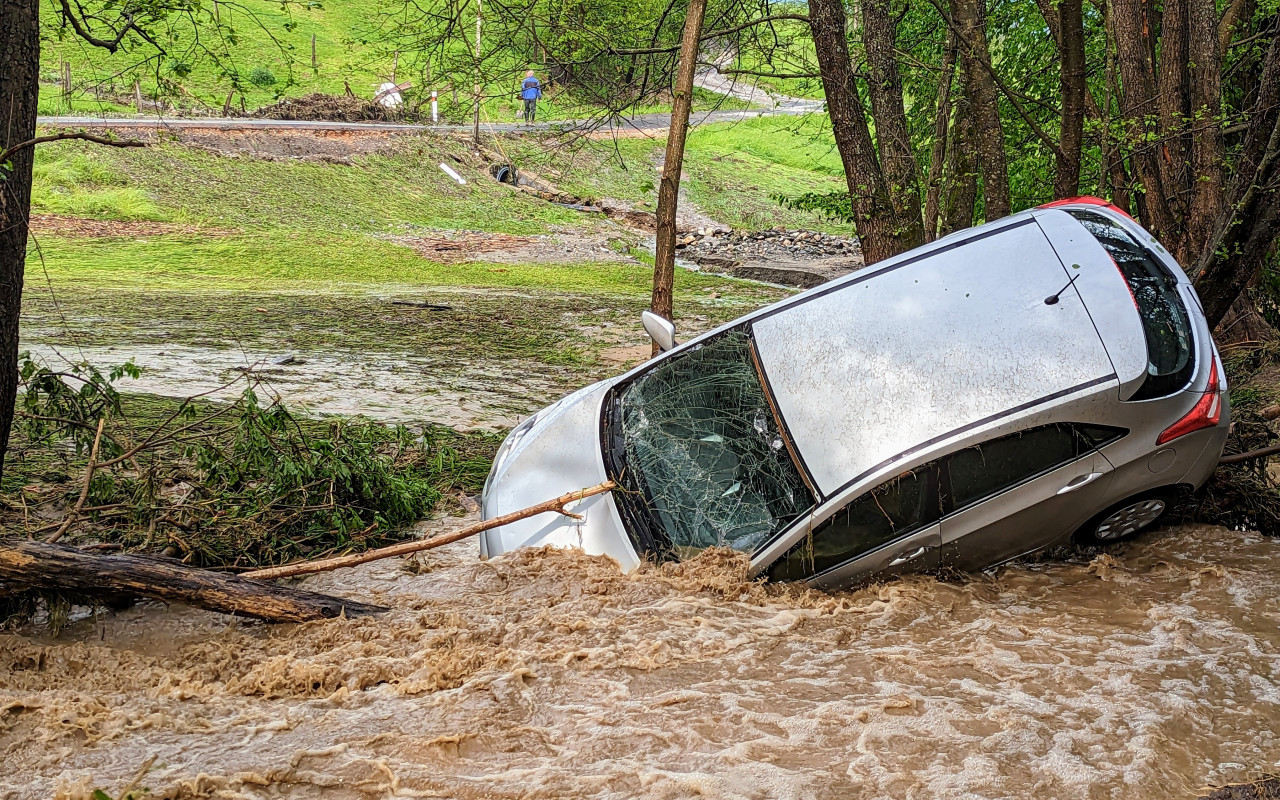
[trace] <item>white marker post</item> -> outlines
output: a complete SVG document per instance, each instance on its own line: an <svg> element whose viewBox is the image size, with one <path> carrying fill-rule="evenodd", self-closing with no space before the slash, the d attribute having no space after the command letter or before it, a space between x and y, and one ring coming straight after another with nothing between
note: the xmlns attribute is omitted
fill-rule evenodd
<svg viewBox="0 0 1280 800"><path fill-rule="evenodd" d="M453 169L444 163L440 163L439 167L448 175L461 185L466 185L466 180Z"/></svg>
<svg viewBox="0 0 1280 800"><path fill-rule="evenodd" d="M431 113L433 125L438 123L438 108L437 91L433 90L431 93Z"/></svg>

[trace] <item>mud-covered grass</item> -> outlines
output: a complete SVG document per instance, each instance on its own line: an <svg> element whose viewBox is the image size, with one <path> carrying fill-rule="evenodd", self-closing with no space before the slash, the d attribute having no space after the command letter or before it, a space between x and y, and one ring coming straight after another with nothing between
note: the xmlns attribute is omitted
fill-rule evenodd
<svg viewBox="0 0 1280 800"><path fill-rule="evenodd" d="M406 538L408 526L429 512L459 509L459 497L479 493L501 437L486 432L459 433L442 426L425 424L406 430L366 421L309 418L269 408L270 397L231 404L127 393L120 398L120 410L109 414L108 436L122 442L158 441L110 471L96 473L87 505L62 541L115 543L142 552L167 551L190 562L213 567L254 566L382 545ZM48 536L77 502L89 458L88 447L74 447L70 437L33 430L20 413L0 484L0 533ZM291 490L281 499L263 495L278 470L316 470L316 478L339 482L328 489ZM352 467L361 473L345 496L339 487ZM278 453L268 464L259 456ZM351 495L355 487L372 496Z"/></svg>

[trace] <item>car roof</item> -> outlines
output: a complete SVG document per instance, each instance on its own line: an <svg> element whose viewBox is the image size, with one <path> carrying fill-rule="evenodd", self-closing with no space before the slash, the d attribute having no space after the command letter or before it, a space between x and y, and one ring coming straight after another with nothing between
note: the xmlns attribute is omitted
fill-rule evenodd
<svg viewBox="0 0 1280 800"><path fill-rule="evenodd" d="M813 486L827 498L894 462L945 438L1115 382L1114 370L1079 294L1068 283L1077 270L1114 269L1108 262L1064 266L1031 213L1023 213L917 249L766 309L750 319L758 354L778 409Z"/></svg>

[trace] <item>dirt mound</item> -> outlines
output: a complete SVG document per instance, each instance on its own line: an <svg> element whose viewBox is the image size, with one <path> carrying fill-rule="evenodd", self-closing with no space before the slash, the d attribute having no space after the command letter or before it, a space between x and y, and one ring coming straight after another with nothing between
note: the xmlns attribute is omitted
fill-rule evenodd
<svg viewBox="0 0 1280 800"><path fill-rule="evenodd" d="M126 237L141 237L170 234L213 236L225 236L235 232L228 229L140 220L101 220L55 215L31 215L31 229L37 233L61 236L95 238Z"/></svg>
<svg viewBox="0 0 1280 800"><path fill-rule="evenodd" d="M300 98L287 98L275 104L264 107L255 112L254 116L267 119L295 121L329 121L333 122L394 121L390 110L362 98L314 93Z"/></svg>

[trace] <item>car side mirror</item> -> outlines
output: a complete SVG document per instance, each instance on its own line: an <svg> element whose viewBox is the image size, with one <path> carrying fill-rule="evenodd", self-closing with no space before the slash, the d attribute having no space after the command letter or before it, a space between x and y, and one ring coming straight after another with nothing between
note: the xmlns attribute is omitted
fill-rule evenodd
<svg viewBox="0 0 1280 800"><path fill-rule="evenodd" d="M675 338L675 328L672 322L646 309L642 314L642 323L644 328L653 341L663 351L668 351L672 349L678 344Z"/></svg>

